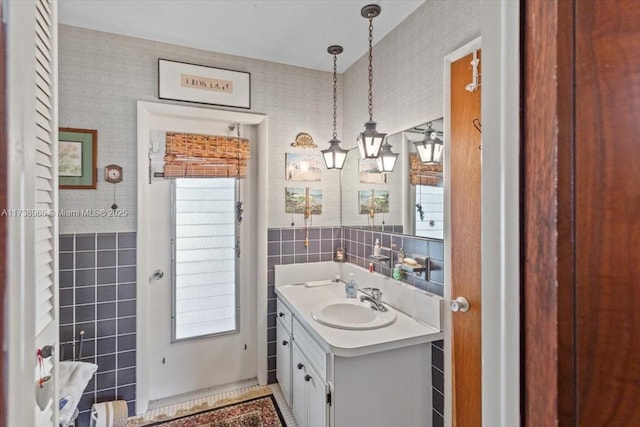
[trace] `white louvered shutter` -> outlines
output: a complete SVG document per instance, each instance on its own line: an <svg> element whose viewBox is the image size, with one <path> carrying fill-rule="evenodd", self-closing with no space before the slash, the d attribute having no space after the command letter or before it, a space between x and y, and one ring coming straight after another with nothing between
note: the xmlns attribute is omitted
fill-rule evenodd
<svg viewBox="0 0 640 427"><path fill-rule="evenodd" d="M57 306L57 269L55 264L56 254L57 221L53 214L57 209L57 172L54 167L57 163L57 127L54 119L56 101L54 79L55 64L54 59L54 33L58 30L53 25L52 0L36 0L35 76L36 92L35 107L36 115L35 167L33 171L35 175L35 294L36 298L35 325L36 349L49 345L57 345L58 337ZM57 425L57 396L54 396L50 405L42 412L36 405L36 425L40 426ZM51 375L55 378L53 359L57 359L57 354L44 363L44 375ZM40 376L38 367L35 375ZM49 211L53 215L45 215Z"/></svg>
<svg viewBox="0 0 640 427"><path fill-rule="evenodd" d="M36 0L35 77L36 90L35 109L36 138L35 145L35 167L33 171L35 175L35 294L35 333L37 350L47 345L57 345L58 337L57 306L57 280L56 255L57 221L53 214L57 209L57 172L54 167L57 163L57 125L55 120L56 88L54 83L56 67L54 60L54 35L57 29L53 24L54 16L52 9L53 5L51 0ZM36 425L40 426L57 425L57 405L58 397L54 396L50 404L42 412L36 405ZM51 375L56 381L54 369L56 354L44 363L43 375ZM42 375L37 367L36 376ZM45 215L48 211L53 215Z"/></svg>
<svg viewBox="0 0 640 427"><path fill-rule="evenodd" d="M9 425L58 426L57 353L44 361L41 367L37 362L37 350L50 345L57 351L58 344L57 221L57 152L57 13L55 0L30 0L9 3L8 36L8 92L10 104L9 123L8 208L10 212L8 231L9 309L10 328L9 343L9 386L12 391L9 395ZM36 403L36 381L41 376L51 376L52 393L43 410Z"/></svg>

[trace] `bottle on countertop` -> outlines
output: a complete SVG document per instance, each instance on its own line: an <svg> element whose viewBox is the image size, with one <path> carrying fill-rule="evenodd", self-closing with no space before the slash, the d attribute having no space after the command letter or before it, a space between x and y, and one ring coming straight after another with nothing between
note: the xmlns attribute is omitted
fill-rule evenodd
<svg viewBox="0 0 640 427"><path fill-rule="evenodd" d="M354 278L354 274L350 272L350 277L349 281L345 284L345 289L346 297L349 298L356 298L357 294L358 288L357 284Z"/></svg>
<svg viewBox="0 0 640 427"><path fill-rule="evenodd" d="M381 247L379 241L379 239L376 239L374 245L373 250L373 254L376 258L377 257L381 256Z"/></svg>
<svg viewBox="0 0 640 427"><path fill-rule="evenodd" d="M403 248L401 247L398 253L398 260L397 260L399 264L402 264L404 262L405 254Z"/></svg>
<svg viewBox="0 0 640 427"><path fill-rule="evenodd" d="M401 280L402 278L402 265L403 264L399 263L395 265L395 266L392 273L393 278L397 280Z"/></svg>

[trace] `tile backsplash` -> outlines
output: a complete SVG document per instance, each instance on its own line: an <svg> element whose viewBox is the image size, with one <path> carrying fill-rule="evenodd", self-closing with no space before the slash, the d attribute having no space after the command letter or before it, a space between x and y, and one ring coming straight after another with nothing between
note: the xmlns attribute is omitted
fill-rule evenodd
<svg viewBox="0 0 640 427"><path fill-rule="evenodd" d="M98 370L86 388L78 407L79 412L78 425L88 425L91 405L95 403L119 399L127 401L130 416L135 412L136 376L136 233L131 233L86 234L60 234L59 254L60 274L60 348L62 360L78 360L98 364ZM80 331L84 331L81 352L79 342Z"/></svg>
<svg viewBox="0 0 640 427"><path fill-rule="evenodd" d="M347 261L366 269L372 261L369 257L373 254L374 243L378 239L382 248L381 255L391 256L394 264L398 258L398 254L401 248L407 257L413 257L420 256L429 257L430 267L430 274L427 278L425 273L415 275L411 274L405 274L402 280L424 291L443 296L444 290L444 246L443 241L386 232L344 227L343 232L343 243L347 257ZM376 271L387 276L391 276L391 270L388 262L380 263L373 262Z"/></svg>

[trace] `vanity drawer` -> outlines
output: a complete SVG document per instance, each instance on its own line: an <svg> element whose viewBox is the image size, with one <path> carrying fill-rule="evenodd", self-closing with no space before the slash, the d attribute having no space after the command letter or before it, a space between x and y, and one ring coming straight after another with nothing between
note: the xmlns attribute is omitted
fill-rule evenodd
<svg viewBox="0 0 640 427"><path fill-rule="evenodd" d="M280 323L285 329L287 332L292 333L292 321L293 317L290 310L286 307L284 303L283 304L279 298L277 300L277 304L276 317Z"/></svg>
<svg viewBox="0 0 640 427"><path fill-rule="evenodd" d="M323 351L317 343L307 332L295 318L293 320L293 340L300 348L300 349L321 377L326 380L327 353Z"/></svg>

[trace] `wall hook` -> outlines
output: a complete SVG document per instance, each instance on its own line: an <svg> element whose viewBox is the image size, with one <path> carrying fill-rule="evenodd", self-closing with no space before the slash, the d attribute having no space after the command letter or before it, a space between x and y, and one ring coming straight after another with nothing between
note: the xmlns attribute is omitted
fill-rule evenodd
<svg viewBox="0 0 640 427"><path fill-rule="evenodd" d="M473 126L478 130L478 132L482 133L482 126L480 121L478 118L474 118L472 122Z"/></svg>

